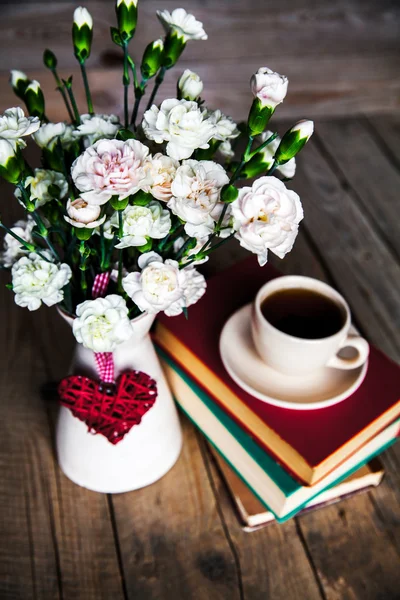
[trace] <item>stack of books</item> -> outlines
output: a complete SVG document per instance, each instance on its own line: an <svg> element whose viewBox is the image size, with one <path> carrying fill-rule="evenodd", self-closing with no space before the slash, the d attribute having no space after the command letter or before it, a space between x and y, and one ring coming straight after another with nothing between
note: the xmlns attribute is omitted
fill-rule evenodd
<svg viewBox="0 0 400 600"><path fill-rule="evenodd" d="M223 366L219 353L219 339L223 326L232 313L253 300L259 288L268 280L279 275L271 266L262 268L251 258L209 279L207 295L190 310L188 321L184 315L172 318L161 316L154 332L154 339L176 402L211 443L223 460L219 460L220 467L238 505L242 504L242 517L250 528L272 520L282 522L302 511L366 487L378 484L382 477L382 469L371 466L364 468L371 460L396 441L400 427L400 369L375 348L371 347L368 372L362 385L353 395L335 405L315 410L300 411L277 407L257 399L240 388L230 377ZM243 489L251 489L252 507L248 509L249 501L243 502ZM256 516L255 522L250 522L249 516Z"/></svg>

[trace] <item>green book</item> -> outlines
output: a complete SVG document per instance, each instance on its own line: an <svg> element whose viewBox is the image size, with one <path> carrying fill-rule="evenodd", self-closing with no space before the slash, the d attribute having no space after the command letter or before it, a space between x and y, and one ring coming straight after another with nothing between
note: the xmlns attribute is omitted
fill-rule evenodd
<svg viewBox="0 0 400 600"><path fill-rule="evenodd" d="M190 419L202 432L267 509L273 513L277 521L283 522L295 515L322 492L338 484L373 458L395 442L399 432L400 418L388 426L321 481L312 486L304 486L293 478L214 402L212 398L182 369L166 354L158 348L159 355L172 391L179 406Z"/></svg>

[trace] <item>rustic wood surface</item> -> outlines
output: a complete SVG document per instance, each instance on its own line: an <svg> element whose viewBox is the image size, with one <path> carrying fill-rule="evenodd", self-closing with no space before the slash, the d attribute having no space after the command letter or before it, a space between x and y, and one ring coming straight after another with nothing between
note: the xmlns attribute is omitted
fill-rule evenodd
<svg viewBox="0 0 400 600"><path fill-rule="evenodd" d="M0 273L1 339L0 459L0 600L319 600L397 600L400 596L400 444L382 454L387 474L382 484L375 490L312 513L250 533L241 530L234 508L204 439L183 416L184 448L176 465L162 480L142 490L122 495L101 495L76 486L60 472L54 452L53 436L57 407L52 383L64 376L74 346L70 330L52 309L42 309L33 315L14 305L12 294L4 287L9 275ZM270 0L266 11L257 0L209 3L204 0L191 0L181 3L205 22L209 44L190 43L179 68L192 67L204 78L207 101L242 119L248 105L248 77L255 68L266 62L289 76L291 83L288 99L278 113L283 117L318 116L315 135L298 160L298 174L291 185L302 197L306 216L293 252L283 261L271 260L282 272L304 274L328 281L347 297L358 327L370 341L400 363L400 200L400 119L398 114L380 114L400 106L399 5L393 0L338 0L334 3L298 0L287 3ZM53 120L66 118L50 75L42 72L41 59L43 47L49 46L58 54L63 75L77 72L70 50L70 17L76 2L0 2L0 112L16 103L7 83L7 68L21 68L39 78L48 92L48 113ZM86 2L98 23L89 74L97 110L120 112L120 57L109 41L108 25L113 17L113 2ZM170 2L147 0L141 2L141 25L136 48L159 35L162 30L151 16L157 8L173 8ZM235 243L229 244L204 267L209 276L247 255ZM9 225L22 215L9 186L1 184L1 218ZM165 83L165 95L174 91L174 74ZM83 92L77 87L78 100L83 103ZM351 118L330 118L351 112ZM282 134L288 123L276 124Z"/></svg>
<svg viewBox="0 0 400 600"><path fill-rule="evenodd" d="M107 496L90 492L71 483L58 469L52 439L57 408L50 383L62 377L74 346L69 329L51 309L43 309L33 315L14 305L12 294L1 285L1 376L2 382L0 436L0 598L5 599L84 600L111 599L259 599L396 600L400 591L400 446L387 450L382 457L387 471L384 482L375 490L287 522L247 534L241 529L230 499L202 436L182 417L185 441L183 452L175 467L160 481L145 489L127 494ZM292 185L302 197L306 216L293 252L284 261L273 261L284 273L302 273L326 280L338 288L348 299L356 322L368 339L400 362L400 268L398 253L399 226L397 217L399 169L396 153L400 140L399 117L366 117L316 122L316 134L299 159L298 173ZM234 242L206 266L210 275L246 255ZM2 185L2 219L10 224L20 215L9 186ZM2 273L1 284L7 283L7 275ZM286 123L278 124L278 130L285 130Z"/></svg>
<svg viewBox="0 0 400 600"><path fill-rule="evenodd" d="M290 93L279 111L281 116L309 117L390 111L400 106L400 6L396 0L313 0L215 0L183 0L178 5L195 14L203 23L209 37L208 42L189 42L178 66L166 76L165 86L166 94L175 93L176 75L188 67L199 73L205 84L204 96L211 107L220 107L237 119L243 119L248 106L248 83L250 76L258 67L266 65L290 77ZM80 3L68 1L44 2L14 0L0 4L0 106L13 106L13 95L7 84L9 69L21 69L40 81L46 92L49 117L55 121L66 117L65 112L60 104L51 73L43 73L42 54L45 47L51 48L58 56L60 73L64 78L73 73L75 82L80 81L79 69L73 55L71 45L71 21L74 8ZM94 101L98 111L121 113L121 53L110 39L109 26L115 22L114 4L112 0L85 1L94 19L94 42L88 66ZM162 28L155 16L156 9L173 9L177 4L163 0L146 0L139 3L139 26L130 48L134 60L140 62L144 45L162 35ZM78 100L83 103L82 87L76 83Z"/></svg>

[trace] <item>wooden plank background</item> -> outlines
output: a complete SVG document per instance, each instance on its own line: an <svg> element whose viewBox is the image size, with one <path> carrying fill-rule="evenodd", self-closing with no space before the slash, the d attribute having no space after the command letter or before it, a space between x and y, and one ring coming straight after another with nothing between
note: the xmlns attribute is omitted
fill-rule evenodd
<svg viewBox="0 0 400 600"><path fill-rule="evenodd" d="M184 418L184 449L177 464L166 477L148 488L127 494L107 496L90 492L71 483L59 470L54 452L53 434L57 408L51 384L64 376L74 344L70 330L51 308L32 313L15 306L12 295L4 286L8 279L6 273L0 273L1 324L0 335L0 598L6 600L210 600L398 600L400 587L400 446L383 453L386 477L379 489L304 516L248 534L242 531L205 441ZM209 34L209 43L189 43L180 67L168 76L163 95L173 92L176 73L187 66L199 72L205 81L207 101L242 119L249 104L248 76L263 63L290 76L290 92L278 115L291 118L316 117L316 133L300 157L297 177L290 185L300 194L306 214L293 252L283 261L271 259L282 272L304 274L328 281L347 297L356 322L367 338L400 363L399 173L400 118L397 114L381 114L399 107L399 2L362 0L268 2L192 0L180 3L202 19ZM50 76L42 76L41 55L47 45L57 53L64 76L76 69L70 47L70 19L77 2L21 2L0 3L0 111L16 103L6 83L8 67L21 68L40 79L49 94L49 114L54 120L66 117ZM120 57L108 40L108 27L113 15L113 1L87 3L95 18L96 30L90 77L98 110L121 112ZM153 16L156 7L174 8L171 2L140 0L140 27L131 55L162 31ZM247 255L233 242L204 267L209 275ZM10 225L22 214L9 185L0 184L1 216ZM278 130L283 133L289 122L278 122Z"/></svg>
<svg viewBox="0 0 400 600"><path fill-rule="evenodd" d="M165 96L174 94L177 75L186 67L199 73L205 83L205 97L210 106L220 107L237 119L243 119L249 105L248 83L251 75L258 67L266 65L289 76L291 92L279 110L280 117L312 117L390 111L400 106L400 4L395 0L286 0L215 0L184 0L178 4L163 0L139 0L139 27L130 48L133 58L139 62L146 43L162 35L162 28L155 15L156 9L171 9L179 5L194 13L203 23L209 37L208 42L189 42L177 68L167 75L164 91ZM61 74L66 77L72 72L79 82L78 97L83 103L83 96L78 69L71 48L71 23L73 11L79 2L14 2L0 4L0 107L7 107L16 102L7 84L9 68L23 69L31 76L39 79L46 92L49 116L54 120L66 118L50 73L42 70L42 54L44 47L49 47L58 55ZM113 111L121 114L121 52L110 40L109 26L115 22L113 0L84 2L93 15L95 24L93 50L88 64L95 105L98 111Z"/></svg>

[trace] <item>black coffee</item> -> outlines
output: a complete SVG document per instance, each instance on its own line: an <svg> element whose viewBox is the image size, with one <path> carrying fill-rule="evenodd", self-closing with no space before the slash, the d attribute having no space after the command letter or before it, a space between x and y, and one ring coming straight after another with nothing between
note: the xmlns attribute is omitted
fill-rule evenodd
<svg viewBox="0 0 400 600"><path fill-rule="evenodd" d="M331 336L336 333L343 327L346 317L344 309L326 296L311 290L299 288L291 288L278 291L269 296L262 302L261 307L262 314L268 322L281 331L292 336L307 339L319 339Z"/></svg>

